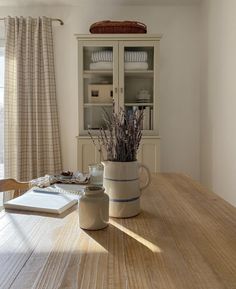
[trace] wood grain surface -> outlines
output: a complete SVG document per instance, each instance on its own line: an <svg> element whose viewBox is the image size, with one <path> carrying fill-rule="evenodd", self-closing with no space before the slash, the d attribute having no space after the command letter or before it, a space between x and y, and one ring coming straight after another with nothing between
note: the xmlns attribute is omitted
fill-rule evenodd
<svg viewBox="0 0 236 289"><path fill-rule="evenodd" d="M111 219L108 228L98 231L83 231L79 227L77 206L73 207L65 214L59 217L51 215L8 211L0 213L0 288L26 289L30 288L53 289L76 289L222 289L236 289L236 209L188 177L180 174L158 174L153 176L151 185L142 195L142 213L135 218L123 219Z"/></svg>

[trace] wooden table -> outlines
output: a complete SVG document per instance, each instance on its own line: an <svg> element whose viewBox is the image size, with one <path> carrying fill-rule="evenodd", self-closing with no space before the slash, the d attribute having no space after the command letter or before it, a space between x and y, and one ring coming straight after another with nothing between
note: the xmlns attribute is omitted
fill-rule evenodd
<svg viewBox="0 0 236 289"><path fill-rule="evenodd" d="M91 232L80 230L78 220L78 212L76 207L72 208L67 215L57 218L53 216L11 212L1 212L0 217L0 289L52 288L113 289L224 289L236 289L236 209L186 176L178 174L161 174L153 176L152 184L144 193L142 197L142 212L138 217L127 219L111 219L109 227L103 230Z"/></svg>

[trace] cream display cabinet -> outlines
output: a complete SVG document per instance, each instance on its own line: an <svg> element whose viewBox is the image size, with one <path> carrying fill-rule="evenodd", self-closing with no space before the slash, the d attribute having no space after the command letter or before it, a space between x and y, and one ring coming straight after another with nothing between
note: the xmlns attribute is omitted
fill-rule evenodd
<svg viewBox="0 0 236 289"><path fill-rule="evenodd" d="M78 157L78 169L87 172L89 164L100 162L103 156L98 152L88 134L88 129L96 137L100 128L105 126L104 121L104 116L111 114L113 110L118 111L120 106L128 112L134 110L143 111L143 136L138 154L138 160L149 167L152 172L158 172L160 165L160 148L159 125L159 91L160 43L161 35L135 34L92 34L90 35L76 35L78 43L78 84L79 110Z"/></svg>

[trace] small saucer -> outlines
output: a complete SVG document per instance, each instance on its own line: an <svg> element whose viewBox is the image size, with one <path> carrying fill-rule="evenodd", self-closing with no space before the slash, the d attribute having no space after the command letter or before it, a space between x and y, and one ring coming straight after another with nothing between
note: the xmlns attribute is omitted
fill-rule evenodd
<svg viewBox="0 0 236 289"><path fill-rule="evenodd" d="M67 179L71 179L72 177L72 175L66 176L62 175L58 175L57 178L62 180Z"/></svg>
<svg viewBox="0 0 236 289"><path fill-rule="evenodd" d="M137 99L137 102L144 103L149 103L150 101L150 99Z"/></svg>

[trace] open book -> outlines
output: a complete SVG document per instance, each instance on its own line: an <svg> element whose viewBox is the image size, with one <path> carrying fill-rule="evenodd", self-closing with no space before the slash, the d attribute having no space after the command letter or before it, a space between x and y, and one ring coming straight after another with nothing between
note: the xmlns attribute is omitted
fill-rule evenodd
<svg viewBox="0 0 236 289"><path fill-rule="evenodd" d="M7 209L12 209L32 211L39 212L44 212L51 213L60 214L77 203L78 203L78 196L70 194L65 194L56 192L32 190L12 200L6 202L3 206Z"/></svg>

